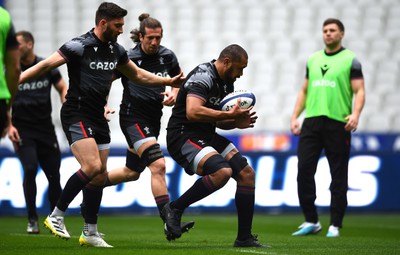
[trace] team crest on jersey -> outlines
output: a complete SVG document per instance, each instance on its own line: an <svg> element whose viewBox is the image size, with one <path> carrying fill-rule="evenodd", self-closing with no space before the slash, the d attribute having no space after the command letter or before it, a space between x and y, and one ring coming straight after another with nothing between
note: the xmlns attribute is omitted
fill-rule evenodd
<svg viewBox="0 0 400 255"><path fill-rule="evenodd" d="M138 60L137 62L139 66L141 65L142 61L143 60Z"/></svg>
<svg viewBox="0 0 400 255"><path fill-rule="evenodd" d="M112 53L114 53L113 50L113 45L111 43L109 46L111 54Z"/></svg>
<svg viewBox="0 0 400 255"><path fill-rule="evenodd" d="M227 93L227 86L226 83L223 87L225 93Z"/></svg>
<svg viewBox="0 0 400 255"><path fill-rule="evenodd" d="M97 52L98 47L93 47L94 51Z"/></svg>
<svg viewBox="0 0 400 255"><path fill-rule="evenodd" d="M164 63L164 58L162 57L159 58L159 62L162 66Z"/></svg>

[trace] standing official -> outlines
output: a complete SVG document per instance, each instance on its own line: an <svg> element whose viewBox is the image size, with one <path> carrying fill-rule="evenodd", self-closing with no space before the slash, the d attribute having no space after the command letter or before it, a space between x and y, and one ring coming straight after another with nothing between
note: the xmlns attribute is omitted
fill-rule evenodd
<svg viewBox="0 0 400 255"><path fill-rule="evenodd" d="M344 26L340 20L331 18L324 21L322 30L325 49L317 52L310 56L307 62L307 68L306 77L297 98L291 120L291 130L294 135L300 135L297 154L298 158L298 195L301 207L305 217L305 221L293 235L298 236L318 233L322 228L318 218L317 209L315 205L316 191L314 176L322 150L324 150L329 163L332 180L330 187L331 195L330 216L330 226L327 233L328 237L339 237L339 228L341 228L347 204L348 176L348 165L350 152L351 132L356 130L365 100L364 80L361 65L353 52L343 47L342 42L344 35ZM304 109L306 111L305 118L300 130L298 118Z"/></svg>

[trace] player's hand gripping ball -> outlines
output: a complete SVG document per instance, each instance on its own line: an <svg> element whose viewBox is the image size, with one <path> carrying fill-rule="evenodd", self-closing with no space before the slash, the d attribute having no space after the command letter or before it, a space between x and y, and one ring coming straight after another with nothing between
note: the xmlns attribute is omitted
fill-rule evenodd
<svg viewBox="0 0 400 255"><path fill-rule="evenodd" d="M228 111L234 107L236 104L239 97L241 99L239 107L242 109L246 109L250 107L255 105L256 99L254 94L253 93L246 90L239 90L231 93L230 93L223 98L220 103L220 109L223 111Z"/></svg>

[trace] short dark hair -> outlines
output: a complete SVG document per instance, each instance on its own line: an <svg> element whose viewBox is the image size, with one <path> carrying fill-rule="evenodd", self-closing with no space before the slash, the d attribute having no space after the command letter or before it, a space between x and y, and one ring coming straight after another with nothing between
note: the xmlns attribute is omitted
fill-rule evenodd
<svg viewBox="0 0 400 255"><path fill-rule="evenodd" d="M161 34L162 36L163 29L161 23L161 22L154 18L150 17L150 14L146 13L142 13L138 18L138 19L140 22L139 29L134 29L129 33L131 33L131 37L130 37L134 43L136 43L140 42L140 35L141 33L143 37L145 34L145 28L155 29L157 28L161 28Z"/></svg>
<svg viewBox="0 0 400 255"><path fill-rule="evenodd" d="M102 2L96 11L95 24L98 25L101 19L104 19L108 21L115 19L121 18L126 16L128 12L126 10L115 4L110 2Z"/></svg>
<svg viewBox="0 0 400 255"><path fill-rule="evenodd" d="M22 36L25 42L32 42L33 45L34 43L34 38L31 32L23 30L22 31L18 31L16 34L16 36Z"/></svg>
<svg viewBox="0 0 400 255"><path fill-rule="evenodd" d="M243 58L248 59L248 55L246 51L240 46L236 44L231 44L223 49L220 54L218 58L219 60L223 60L225 57L229 57L233 62L238 62L242 60Z"/></svg>
<svg viewBox="0 0 400 255"><path fill-rule="evenodd" d="M329 24L335 24L339 27L340 31L344 32L345 30L343 23L338 19L333 18L329 18L324 21L323 26L324 27Z"/></svg>

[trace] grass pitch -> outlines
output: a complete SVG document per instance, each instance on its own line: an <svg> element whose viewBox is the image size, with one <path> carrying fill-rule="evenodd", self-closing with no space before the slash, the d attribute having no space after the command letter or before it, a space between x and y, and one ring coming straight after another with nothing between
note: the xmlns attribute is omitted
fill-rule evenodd
<svg viewBox="0 0 400 255"><path fill-rule="evenodd" d="M62 240L52 235L42 225L40 235L32 235L26 234L26 217L0 217L0 255L15 254L29 255L33 254L48 255L68 254L73 255L109 254L116 255L122 254L177 255L197 255L267 254L276 255L281 254L290 255L333 254L348 255L369 254L373 255L380 254L390 255L400 254L400 214L347 214L339 238L329 238L325 237L328 227L329 219L328 215L322 215L320 219L323 229L319 234L305 237L292 237L291 234L303 220L302 215L277 215L255 214L253 225L253 233L257 234L261 242L271 245L271 248L234 248L233 243L236 236L237 222L235 215L197 215L185 214L183 220L196 220L195 228L175 241L169 242L165 239L161 219L157 216L130 215L116 216L99 216L99 230L106 234L105 240L115 248L85 248L79 246L78 239L83 227L83 220L78 216L69 216L65 217L66 225L72 237L69 241ZM41 216L40 221L45 220Z"/></svg>

